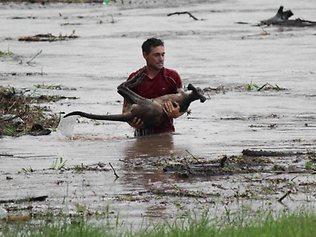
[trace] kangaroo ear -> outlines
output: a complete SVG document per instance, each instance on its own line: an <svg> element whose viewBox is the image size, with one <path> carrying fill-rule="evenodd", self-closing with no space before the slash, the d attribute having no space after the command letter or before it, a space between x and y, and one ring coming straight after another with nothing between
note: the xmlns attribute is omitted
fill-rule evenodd
<svg viewBox="0 0 316 237"><path fill-rule="evenodd" d="M188 90L192 90L193 91L197 89L190 83L191 84L188 84L187 88Z"/></svg>
<svg viewBox="0 0 316 237"><path fill-rule="evenodd" d="M194 91L192 92L195 93L198 97L199 98L201 103L204 103L206 101L206 97L204 96L202 90L200 88L196 88L191 84L190 84L187 86L188 90Z"/></svg>
<svg viewBox="0 0 316 237"><path fill-rule="evenodd" d="M277 13L281 15L282 15L283 11L283 6L280 6Z"/></svg>

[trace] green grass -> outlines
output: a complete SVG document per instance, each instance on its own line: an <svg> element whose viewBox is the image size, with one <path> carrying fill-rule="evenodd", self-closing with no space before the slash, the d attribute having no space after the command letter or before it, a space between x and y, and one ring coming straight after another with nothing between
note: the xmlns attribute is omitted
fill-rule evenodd
<svg viewBox="0 0 316 237"><path fill-rule="evenodd" d="M310 170L316 170L316 164L314 160L310 160L306 162L305 165L305 169Z"/></svg>
<svg viewBox="0 0 316 237"><path fill-rule="evenodd" d="M13 225L8 223L0 228L0 236L8 237L15 236L30 236L38 237L42 236L49 237L57 236L64 237L110 237L114 236L147 237L159 237L163 236L170 237L227 237L242 237L246 236L257 237L312 237L316 236L316 213L303 213L282 214L276 218L271 215L265 215L260 218L251 218L246 224L244 219L231 220L229 224L222 225L220 220L211 220L205 216L198 220L189 217L184 220L178 220L172 223L159 224L155 226L150 226L145 229L134 231L124 230L97 225L89 224L82 219L69 223L57 222L41 224L36 226L27 224L21 225Z"/></svg>
<svg viewBox="0 0 316 237"><path fill-rule="evenodd" d="M13 52L9 51L11 50L3 51L0 50L0 57L11 56L13 56Z"/></svg>

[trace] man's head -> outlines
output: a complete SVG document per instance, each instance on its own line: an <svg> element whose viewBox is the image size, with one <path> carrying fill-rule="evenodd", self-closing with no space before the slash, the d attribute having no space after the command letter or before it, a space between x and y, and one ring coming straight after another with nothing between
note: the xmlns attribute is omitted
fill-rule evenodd
<svg viewBox="0 0 316 237"><path fill-rule="evenodd" d="M155 38L149 38L151 39L147 39L142 45L142 48L143 56L148 64L146 65L156 70L160 70L164 65L164 59L165 53L164 44L162 40Z"/></svg>

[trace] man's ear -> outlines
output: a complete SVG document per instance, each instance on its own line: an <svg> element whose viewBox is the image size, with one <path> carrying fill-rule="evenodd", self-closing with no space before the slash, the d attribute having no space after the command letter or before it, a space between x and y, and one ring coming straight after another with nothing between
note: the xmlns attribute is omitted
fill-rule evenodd
<svg viewBox="0 0 316 237"><path fill-rule="evenodd" d="M146 61L147 59L148 54L145 52L143 52L143 57Z"/></svg>

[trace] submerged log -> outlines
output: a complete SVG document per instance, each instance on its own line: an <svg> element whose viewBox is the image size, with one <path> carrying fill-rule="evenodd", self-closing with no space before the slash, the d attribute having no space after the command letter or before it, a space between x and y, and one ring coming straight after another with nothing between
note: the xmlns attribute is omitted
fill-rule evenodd
<svg viewBox="0 0 316 237"><path fill-rule="evenodd" d="M274 25L290 27L311 27L316 26L316 22L307 20L305 20L298 18L294 20L289 19L290 17L294 15L292 11L291 10L283 11L283 6L280 6L275 16L265 20L262 20L259 25L261 26L264 25L270 26L268 25Z"/></svg>

